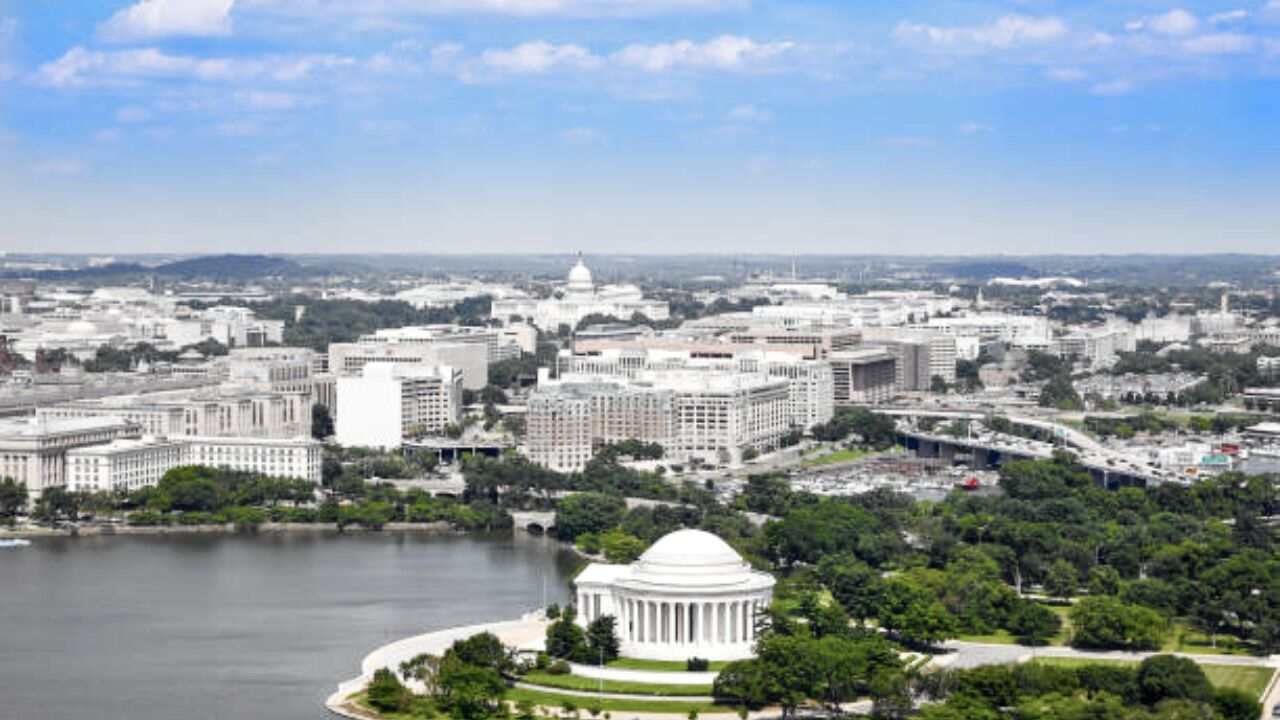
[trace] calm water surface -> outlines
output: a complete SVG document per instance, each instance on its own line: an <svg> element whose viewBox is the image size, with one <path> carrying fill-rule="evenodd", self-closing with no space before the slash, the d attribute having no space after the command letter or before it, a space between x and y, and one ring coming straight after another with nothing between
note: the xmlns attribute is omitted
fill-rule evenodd
<svg viewBox="0 0 1280 720"><path fill-rule="evenodd" d="M511 618L542 603L544 583L550 601L563 601L575 558L548 540L521 536L463 537L389 534L303 534L244 536L111 537L33 540L31 547L0 550L0 717L4 720L152 720L217 719L312 720L328 717L321 704L339 681L358 675L360 658L382 643L434 629Z"/></svg>

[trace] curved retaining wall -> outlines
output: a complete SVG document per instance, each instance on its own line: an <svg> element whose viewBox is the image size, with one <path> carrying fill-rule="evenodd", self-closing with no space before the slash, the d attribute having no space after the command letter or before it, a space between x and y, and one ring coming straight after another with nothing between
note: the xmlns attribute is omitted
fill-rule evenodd
<svg viewBox="0 0 1280 720"><path fill-rule="evenodd" d="M346 717L361 717L341 708L347 697L364 689L377 670L386 667L395 671L401 663L423 653L441 655L456 641L484 632L490 632L498 636L505 644L523 649L542 649L546 623L539 611L524 615L521 619L450 628L419 635L393 642L375 649L362 659L360 675L340 683L335 692L326 699L325 706L334 713Z"/></svg>

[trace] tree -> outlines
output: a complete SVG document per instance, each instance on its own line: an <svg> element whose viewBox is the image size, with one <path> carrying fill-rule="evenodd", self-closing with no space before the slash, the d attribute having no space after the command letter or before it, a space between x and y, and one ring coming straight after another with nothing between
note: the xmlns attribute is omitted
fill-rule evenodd
<svg viewBox="0 0 1280 720"><path fill-rule="evenodd" d="M410 698L410 693L395 675L387 667L376 670L366 690L369 705L378 711L389 713L402 711L407 708Z"/></svg>
<svg viewBox="0 0 1280 720"><path fill-rule="evenodd" d="M492 716L506 691L506 683L498 672L492 668L467 664L456 658L447 658L442 665L439 680L439 701L452 717L461 720L482 720Z"/></svg>
<svg viewBox="0 0 1280 720"><path fill-rule="evenodd" d="M546 640L546 651L551 657L567 659L580 656L586 646L586 639L584 631L575 623L576 614L572 608L565 608L561 614L560 619L548 626Z"/></svg>
<svg viewBox="0 0 1280 720"><path fill-rule="evenodd" d="M323 440L333 436L334 432L334 423L328 407L324 404L316 403L312 405L311 434L314 439Z"/></svg>
<svg viewBox="0 0 1280 720"><path fill-rule="evenodd" d="M629 564L637 559L647 546L644 541L620 529L613 529L599 536L600 545L608 562L615 564Z"/></svg>
<svg viewBox="0 0 1280 720"><path fill-rule="evenodd" d="M937 394L946 394L950 388L944 378L938 375L932 375L930 379L930 392Z"/></svg>
<svg viewBox="0 0 1280 720"><path fill-rule="evenodd" d="M1212 698L1213 690L1203 670L1192 660L1171 655L1157 655L1145 659L1140 663L1137 673L1137 683L1141 701L1149 706L1168 699L1186 699L1206 702Z"/></svg>
<svg viewBox="0 0 1280 720"><path fill-rule="evenodd" d="M11 478L0 479L0 520L7 521L10 525L15 521L17 514L25 508L28 501L28 491L25 483L17 483Z"/></svg>
<svg viewBox="0 0 1280 720"><path fill-rule="evenodd" d="M882 627L899 637L904 643L917 646L929 646L951 637L955 631L955 623L953 618L937 599L933 592L913 581L902 577L893 577L884 582L880 600L878 618Z"/></svg>
<svg viewBox="0 0 1280 720"><path fill-rule="evenodd" d="M1099 565L1090 569L1088 581L1088 590L1091 595L1119 595L1121 587L1121 579L1119 574L1114 568L1104 565Z"/></svg>
<svg viewBox="0 0 1280 720"><path fill-rule="evenodd" d="M1006 629L1017 637L1021 643L1034 646L1045 645L1061 630L1061 618L1050 609L1034 601L1022 600L1016 604L1007 621Z"/></svg>
<svg viewBox="0 0 1280 720"><path fill-rule="evenodd" d="M456 641L446 653L446 657L452 656L465 663L476 666L491 668L499 672L507 672L511 666L510 652L496 636L489 632L482 632L461 640Z"/></svg>
<svg viewBox="0 0 1280 720"><path fill-rule="evenodd" d="M1044 580L1044 589L1046 594L1052 597L1067 599L1074 595L1078 586L1079 576L1076 566L1064 559L1057 559L1050 566Z"/></svg>
<svg viewBox="0 0 1280 720"><path fill-rule="evenodd" d="M623 498L592 492L574 494L561 500L557 508L556 528L558 537L563 540L572 541L580 534L589 532L598 534L615 527L620 523L627 509Z"/></svg>
<svg viewBox="0 0 1280 720"><path fill-rule="evenodd" d="M33 514L37 518L43 521L52 522L64 517L74 519L78 518L81 496L77 493L71 493L61 486L52 486L44 489L36 503Z"/></svg>
<svg viewBox="0 0 1280 720"><path fill-rule="evenodd" d="M1072 644L1077 647L1111 649L1148 650L1158 649L1165 632L1166 622L1158 612L1142 606L1128 604L1116 598L1108 596L1090 597L1079 600L1069 612L1073 629Z"/></svg>
<svg viewBox="0 0 1280 720"><path fill-rule="evenodd" d="M589 623L585 635L586 644L583 660L589 662L603 665L619 657L620 643L616 631L616 618L611 615L603 615Z"/></svg>

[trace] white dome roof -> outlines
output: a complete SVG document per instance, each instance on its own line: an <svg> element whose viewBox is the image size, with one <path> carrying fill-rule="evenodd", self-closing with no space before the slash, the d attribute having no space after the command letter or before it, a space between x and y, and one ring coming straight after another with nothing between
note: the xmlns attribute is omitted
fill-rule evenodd
<svg viewBox="0 0 1280 720"><path fill-rule="evenodd" d="M689 566L726 565L737 566L743 564L741 556L722 539L711 533L694 529L682 529L663 536L639 557L639 562L645 564L669 566Z"/></svg>
<svg viewBox="0 0 1280 720"><path fill-rule="evenodd" d="M593 279L591 271L586 267L581 257L579 257L577 264L571 269L568 275L568 284L571 289L590 289L594 287Z"/></svg>
<svg viewBox="0 0 1280 720"><path fill-rule="evenodd" d="M773 578L767 574L753 571L737 552L722 539L708 532L692 529L681 529L658 539L631 567L631 573L621 584L635 588L644 586L692 590L750 590L767 588L773 586Z"/></svg>

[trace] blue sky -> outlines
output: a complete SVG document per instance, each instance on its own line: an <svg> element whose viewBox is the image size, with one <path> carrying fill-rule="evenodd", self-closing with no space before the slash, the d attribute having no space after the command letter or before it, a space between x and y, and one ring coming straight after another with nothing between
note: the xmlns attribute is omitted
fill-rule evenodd
<svg viewBox="0 0 1280 720"><path fill-rule="evenodd" d="M1280 246L1280 0L1165 3L1152 0L858 1L815 0L0 0L0 249L16 251L559 252L647 252L1032 253L1276 251Z"/></svg>

